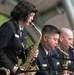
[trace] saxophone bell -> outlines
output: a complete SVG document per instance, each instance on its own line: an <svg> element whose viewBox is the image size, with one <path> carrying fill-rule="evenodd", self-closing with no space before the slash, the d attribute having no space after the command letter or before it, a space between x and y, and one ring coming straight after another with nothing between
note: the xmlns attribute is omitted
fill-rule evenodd
<svg viewBox="0 0 74 75"><path fill-rule="evenodd" d="M4 75L10 75L10 70L4 67L2 67L1 66L0 71L2 71L6 74Z"/></svg>

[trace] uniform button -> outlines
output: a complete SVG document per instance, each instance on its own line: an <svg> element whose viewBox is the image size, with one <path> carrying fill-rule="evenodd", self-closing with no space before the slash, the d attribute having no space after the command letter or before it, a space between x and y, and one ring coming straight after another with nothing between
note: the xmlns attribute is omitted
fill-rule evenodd
<svg viewBox="0 0 74 75"><path fill-rule="evenodd" d="M17 58L18 59L19 59L18 55Z"/></svg>
<svg viewBox="0 0 74 75"><path fill-rule="evenodd" d="M15 66L18 66L16 63Z"/></svg>
<svg viewBox="0 0 74 75"><path fill-rule="evenodd" d="M25 47L24 43L21 44L23 48Z"/></svg>
<svg viewBox="0 0 74 75"><path fill-rule="evenodd" d="M22 52L22 50L19 51Z"/></svg>

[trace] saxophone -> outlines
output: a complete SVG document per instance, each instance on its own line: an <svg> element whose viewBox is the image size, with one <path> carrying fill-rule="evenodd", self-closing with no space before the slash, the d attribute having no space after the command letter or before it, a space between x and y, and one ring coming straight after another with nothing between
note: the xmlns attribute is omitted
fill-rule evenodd
<svg viewBox="0 0 74 75"><path fill-rule="evenodd" d="M10 75L10 70L4 67L2 67L1 66L0 71L2 71L6 74L4 75Z"/></svg>
<svg viewBox="0 0 74 75"><path fill-rule="evenodd" d="M73 51L74 49L74 48L71 44L70 46Z"/></svg>
<svg viewBox="0 0 74 75"><path fill-rule="evenodd" d="M26 61L21 67L21 69L27 71L38 70L38 66L36 65L33 66L32 64L34 60L34 57L33 56L38 47L39 43L40 43L41 37L42 36L41 33L33 23L30 24L38 31L40 36L38 38L32 49L31 51L30 49L30 53L29 51ZM33 75L37 72L27 72L24 74L29 75Z"/></svg>
<svg viewBox="0 0 74 75"><path fill-rule="evenodd" d="M71 50L74 50L74 47L71 45L70 44ZM74 71L73 71L71 75L74 75Z"/></svg>
<svg viewBox="0 0 74 75"><path fill-rule="evenodd" d="M68 60L65 60L64 63L63 67L64 65L64 70L59 74L62 75L67 75L68 64ZM60 47L57 47L60 51L61 52L66 56L66 59L69 59L69 54L68 54L62 50L61 51Z"/></svg>

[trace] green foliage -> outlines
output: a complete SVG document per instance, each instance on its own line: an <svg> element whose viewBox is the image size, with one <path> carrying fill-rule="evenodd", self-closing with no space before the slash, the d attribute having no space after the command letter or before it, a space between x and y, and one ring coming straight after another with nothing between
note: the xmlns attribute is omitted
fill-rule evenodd
<svg viewBox="0 0 74 75"><path fill-rule="evenodd" d="M30 37L29 35L27 39L26 49L32 45L34 44L31 38Z"/></svg>
<svg viewBox="0 0 74 75"><path fill-rule="evenodd" d="M5 22L9 20L9 18L1 14L0 15L0 26Z"/></svg>

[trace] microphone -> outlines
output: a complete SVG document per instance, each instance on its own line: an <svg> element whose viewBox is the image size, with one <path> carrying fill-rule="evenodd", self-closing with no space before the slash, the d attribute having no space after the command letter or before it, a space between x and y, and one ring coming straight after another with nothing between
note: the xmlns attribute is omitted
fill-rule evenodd
<svg viewBox="0 0 74 75"><path fill-rule="evenodd" d="M45 60L46 59L54 58L58 57L58 54L53 54L55 55L48 56L48 55L42 58Z"/></svg>

